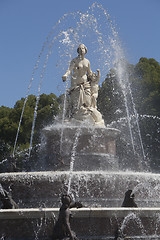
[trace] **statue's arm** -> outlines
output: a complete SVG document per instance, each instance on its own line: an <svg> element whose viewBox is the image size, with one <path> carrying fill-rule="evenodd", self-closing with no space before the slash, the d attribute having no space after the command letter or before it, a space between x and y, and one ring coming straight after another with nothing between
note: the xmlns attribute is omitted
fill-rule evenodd
<svg viewBox="0 0 160 240"><path fill-rule="evenodd" d="M75 65L75 61L74 58L71 62L69 67L65 74L62 76L62 80L65 81L67 80L67 78L71 73Z"/></svg>
<svg viewBox="0 0 160 240"><path fill-rule="evenodd" d="M97 76L100 80L101 74L100 73L100 69L97 69Z"/></svg>
<svg viewBox="0 0 160 240"><path fill-rule="evenodd" d="M70 204L70 208L80 208L84 206L79 202L73 202Z"/></svg>

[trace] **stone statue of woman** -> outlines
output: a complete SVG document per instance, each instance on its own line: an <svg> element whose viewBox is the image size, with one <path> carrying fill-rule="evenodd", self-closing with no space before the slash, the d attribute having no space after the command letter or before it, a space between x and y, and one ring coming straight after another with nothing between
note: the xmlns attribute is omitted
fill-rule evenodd
<svg viewBox="0 0 160 240"><path fill-rule="evenodd" d="M71 86L69 94L70 94L70 106L71 118L81 121L87 120L88 122L92 122L93 124L97 124L104 125L104 122L102 118L101 114L97 109L96 103L95 101L93 105L93 98L91 88L91 82L95 80L94 79L95 74L93 73L92 73L89 60L85 58L85 54L87 53L87 48L84 44L80 44L77 50L78 54L78 56L72 60L68 69L64 75L63 75L61 80L66 81L69 76L71 75ZM98 78L100 75L100 70L98 70ZM98 92L97 94L96 98L98 96Z"/></svg>
<svg viewBox="0 0 160 240"><path fill-rule="evenodd" d="M71 111L73 115L79 110L81 106L89 107L91 103L91 91L90 84L87 79L87 75L90 75L91 73L90 63L88 59L85 58L85 54L87 53L87 49L85 45L84 44L80 44L77 50L78 54L78 56L71 61L69 68L63 76L62 78L64 82L70 74L71 76L71 86L70 90L71 100L71 107L72 107Z"/></svg>

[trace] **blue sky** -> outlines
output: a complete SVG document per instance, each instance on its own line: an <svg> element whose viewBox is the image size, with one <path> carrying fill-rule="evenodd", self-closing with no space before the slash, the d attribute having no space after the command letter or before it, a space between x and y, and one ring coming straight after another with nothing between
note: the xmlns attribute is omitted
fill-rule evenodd
<svg viewBox="0 0 160 240"><path fill-rule="evenodd" d="M27 89L32 76L33 70L43 45L49 33L65 13L81 11L85 13L87 10L95 1L89 0L74 1L70 0L0 0L0 57L0 78L1 82L0 93L0 106L13 107L16 101L26 96ZM107 10L112 20L116 23L116 27L126 55L129 62L135 64L138 62L140 57L154 58L160 63L160 33L159 29L160 17L160 0L97 0L97 3L102 4L103 8ZM52 71L46 70L46 79L43 80L41 91L48 94L52 92L58 95L62 93L61 84L61 73L57 71L54 77L54 69L56 64L54 60L55 53L48 64L48 68L52 68ZM30 93L37 95L39 80L35 78L33 84L33 88ZM90 46L87 46L89 51Z"/></svg>

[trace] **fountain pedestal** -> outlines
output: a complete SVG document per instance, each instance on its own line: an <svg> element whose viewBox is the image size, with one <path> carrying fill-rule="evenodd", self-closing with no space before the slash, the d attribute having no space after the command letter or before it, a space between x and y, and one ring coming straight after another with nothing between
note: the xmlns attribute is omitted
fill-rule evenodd
<svg viewBox="0 0 160 240"><path fill-rule="evenodd" d="M45 156L46 165L48 166L50 170L58 170L56 169L65 170L69 170L71 160L74 160L74 169L77 171L85 171L106 170L110 171L118 169L118 160L116 157L116 140L120 133L120 131L116 129L112 128L88 127L66 126L68 125L62 126L54 125L49 127L44 128L43 131L46 137Z"/></svg>

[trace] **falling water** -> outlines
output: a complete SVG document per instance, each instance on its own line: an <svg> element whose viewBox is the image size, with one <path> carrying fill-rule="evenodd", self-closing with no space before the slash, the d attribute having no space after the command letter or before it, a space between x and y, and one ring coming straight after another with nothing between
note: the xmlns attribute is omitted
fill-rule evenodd
<svg viewBox="0 0 160 240"><path fill-rule="evenodd" d="M129 214L125 217L123 221L120 229L123 235L125 228L127 227L127 223L128 225L130 221L134 221L137 225L138 227L141 231L141 236L145 236L146 235L145 232L144 227L142 223L140 218L134 213L131 213Z"/></svg>
<svg viewBox="0 0 160 240"><path fill-rule="evenodd" d="M62 127L61 131L60 144L60 155L62 153L62 149L63 139L63 133L64 127L63 129L64 123L66 112L66 101L67 97L68 83L68 78L66 82L66 87L64 97L63 107L62 120Z"/></svg>
<svg viewBox="0 0 160 240"><path fill-rule="evenodd" d="M142 152L143 160L147 159L146 158L143 144L141 134L139 123L139 119L137 111L135 105L131 89L131 87L129 87L130 94L133 108L134 112L134 115L136 119L137 128L138 130L138 134L140 142L140 144Z"/></svg>
<svg viewBox="0 0 160 240"><path fill-rule="evenodd" d="M126 91L125 86L123 86L122 81L124 76L123 75L121 71L122 69L121 64L118 64L117 68L116 69L118 74L117 75L121 85L124 98L124 102L127 116L128 125L131 139L132 146L134 154L134 155L136 154L135 147L135 143L134 143L132 130L131 123L131 117L130 117L128 105Z"/></svg>
<svg viewBox="0 0 160 240"><path fill-rule="evenodd" d="M42 218L40 218L40 223L38 219L36 222L36 225L34 231L35 236L35 240L38 240L39 238L40 231L42 230L43 224L44 219Z"/></svg>
<svg viewBox="0 0 160 240"><path fill-rule="evenodd" d="M155 231L155 237L156 235L158 240L158 238L157 234L160 224L160 214L157 213L155 217L156 218Z"/></svg>
<svg viewBox="0 0 160 240"><path fill-rule="evenodd" d="M125 57L120 42L118 38L118 33L116 30L115 26L108 13L103 7L102 5L98 4L94 4L93 7L97 6L97 8L101 9L106 18L107 21L109 22L113 37L110 37L110 43L113 49L114 61L113 59L114 67L115 69L117 74L117 78L120 84L123 94L124 98L124 102L126 111L128 124L131 141L134 154L135 156L136 154L137 138L135 141L133 136L135 129L133 129L131 122L131 117L134 113L135 121L137 126L137 130L141 148L142 156L145 161L145 154L143 145L140 131L138 115L136 110L135 105L132 94L131 89L129 82L129 78L126 63ZM133 107L133 113L129 111L129 107ZM127 96L128 95L131 100L130 103ZM129 106L129 104L131 105L133 106Z"/></svg>
<svg viewBox="0 0 160 240"><path fill-rule="evenodd" d="M14 146L13 152L12 154L14 158L17 142L18 138L21 125L24 112L25 108L28 98L29 93L32 85L32 83L34 79L35 73L39 66L40 60L43 53L48 43L49 39L53 32L53 30L52 30L47 37L45 42L44 42L41 50L35 65L33 69L31 80L30 80L26 95L22 110L19 123L18 127L15 141Z"/></svg>
<svg viewBox="0 0 160 240"><path fill-rule="evenodd" d="M40 93L42 82L44 75L48 60L49 55L47 53L45 64L44 64L42 72L40 78L40 82L38 88L38 93L36 99L36 103L34 111L34 114L32 126L31 137L30 141L29 154L29 158L31 153L32 148L32 144L34 132L36 118L37 116L38 102L39 104Z"/></svg>
<svg viewBox="0 0 160 240"><path fill-rule="evenodd" d="M129 129L132 145L134 154L136 155L136 151L135 149L137 138L134 142L133 133L133 131L131 123L131 117L132 117L134 113L135 120L137 127L138 135L140 143L142 154L143 159L145 160L145 156L144 149L143 145L140 131L138 115L136 110L135 105L132 94L131 88L130 86L128 72L126 66L126 61L122 60L121 62L120 57L123 58L124 58L124 56L121 48L120 47L120 43L117 42L117 38L113 43L113 47L115 51L115 61L117 61L118 62L116 70L117 70L117 76L120 83L121 87L124 97L124 102L126 110L128 122ZM127 99L127 94L129 94L129 98L131 99L131 103L133 110L133 114L132 113L129 113L129 102ZM118 34L115 34L115 38L117 35ZM117 45L118 43L118 47Z"/></svg>
<svg viewBox="0 0 160 240"><path fill-rule="evenodd" d="M127 116L128 124L131 140L134 155L136 155L135 145L137 144L134 142L133 133L131 122L131 119L132 113L129 112L129 105L128 107L129 102L127 99L127 94L130 94L131 101L133 109L134 115L136 118L136 122L138 129L138 135L140 140L142 153L143 159L145 159L144 149L143 146L140 131L137 115L137 113L135 107L129 82L129 78L126 67L126 61L124 61L125 58L121 47L120 46L120 41L119 43L117 34L113 28L113 34L115 38L113 41L113 39L111 40L113 48L115 52L115 64L116 68L115 69L117 73L117 77L121 87L123 94L124 98L124 102Z"/></svg>
<svg viewBox="0 0 160 240"><path fill-rule="evenodd" d="M36 99L36 105L35 105L33 121L32 126L31 135L29 151L29 158L31 153L32 147L32 145L34 133L35 125L37 114L38 105L40 97L40 93L43 79L44 79L44 74L46 70L47 65L49 57L52 53L52 49L53 45L55 42L56 41L65 33L63 31L61 32L56 36L53 39L49 45L49 48L48 52L46 56L45 63L44 63L42 71L40 76L40 80L38 88L38 93ZM62 124L63 124L65 116L65 111L66 113L65 107L66 99L66 95L68 87L68 84L66 84L65 98L64 102L63 115L62 120ZM70 29L68 30L72 31L72 29Z"/></svg>
<svg viewBox="0 0 160 240"><path fill-rule="evenodd" d="M75 160L76 156L76 150L78 143L79 138L81 130L82 129L78 128L75 134L75 139L73 145L72 151L71 154L70 167L70 171L68 185L68 189L67 194L70 194L71 185L73 170Z"/></svg>
<svg viewBox="0 0 160 240"><path fill-rule="evenodd" d="M25 109L26 103L28 99L28 95L32 84L33 78L34 77L32 77L30 83L28 87L27 93L25 99L22 110L21 114L18 128L15 141L14 146L13 152L12 155L14 158L17 142L18 138L20 129L23 116L24 111ZM39 60L39 58L33 71L33 72L32 76L33 76L36 69L37 69Z"/></svg>
<svg viewBox="0 0 160 240"><path fill-rule="evenodd" d="M41 79L38 88L38 94L36 100L36 104L34 112L33 123L32 127L30 144L29 151L29 157L31 152L32 146L33 136L34 132L35 122L37 114L38 103L39 101L39 96L42 82L43 76L46 66L48 59L48 55L49 57L54 41L54 40L58 40L63 34L67 33L67 38L69 35L69 30L72 35L73 40L67 41L63 39L64 40L58 41L60 42L64 45L68 45L71 50L71 46L72 44L72 49L74 49L76 45L77 48L78 43L82 42L79 36L87 37L86 36L85 34L78 33L82 31L82 26L86 25L89 21L93 28L93 22L94 24L94 30L97 35L99 35L98 41L99 43L101 38L100 34L97 29L96 23L94 23L95 19L93 18L92 14L89 15L87 10L87 14L83 14L79 12L66 14L60 19L52 30L47 37L47 39L44 43L33 71L32 76L27 92L22 111L20 119L18 128L15 142L14 146L13 155L14 156L19 133L25 107L28 97L31 86L34 79L35 73L36 71L39 67L40 60L45 50L49 43L50 39L54 33L57 26L63 25L62 24L62 22L66 23L68 21L65 21L68 16L72 16L73 18L72 20L79 16L79 21L77 21L77 25L76 26L73 30L69 27L67 31L60 31L51 43L49 47L50 49L48 54L44 66L43 64L43 69L40 77ZM63 57L63 63L65 62ZM91 29L91 26L88 27ZM87 26L85 26L87 30Z"/></svg>
<svg viewBox="0 0 160 240"><path fill-rule="evenodd" d="M52 48L55 42L60 44L59 50L62 46L70 50L62 56L71 59L73 53L68 55L68 52L72 49L73 51L77 47L78 43L85 42L89 36L90 31L93 31L97 39L92 39L92 35L88 41L88 42L92 44L88 44L94 57L92 61L96 63L90 66L98 65L98 68L102 69L102 77L103 81L107 73L108 69L111 65L112 55L110 52L110 48L108 44L106 39L106 35L102 33L102 29L98 23L99 16L96 18L94 14L94 8L98 8L104 10L101 6L97 4L93 4L91 8L90 7L91 12L88 11L84 14L78 12L78 13L71 14L74 18L79 17L79 21L76 22L76 26L68 29L64 31L60 31L60 33L56 34L52 31L43 46L36 65L33 71L32 78L29 85L23 107L18 128L13 152L13 158L14 156L19 132L26 103L28 99L28 95L34 78L35 78L35 71L39 68L39 64L41 57L45 50L49 45L49 49L41 72L40 79L34 112L29 152L29 157L32 149L32 144L34 131L41 88L44 75L47 65L49 57L52 52ZM128 77L125 73L126 69L124 68L122 72L122 65L119 60L123 55L122 50L117 39L117 33L113 27L112 22L108 13L105 11L101 18L104 18L104 13L107 18L107 20L110 24L112 29L112 33L113 37L110 37L110 42L114 51L114 62L117 63L118 61L117 73L121 85L125 100L126 110L130 134L134 153L136 152L135 145L134 137L132 131L131 118L132 116L129 110L127 95L127 93L123 90L127 87L128 92L130 93L133 111L136 119L141 146L144 158L145 156L139 127L138 122L138 115L136 111L130 87L128 82L124 82L124 79L128 81ZM70 165L70 169L68 179L68 195L71 191L71 186L73 174L74 166L76 160L77 144L78 146L79 137L81 133L80 127L76 132L71 154ZM128 223L131 219L135 220L137 224L140 228L143 235L145 235L144 229L142 224L140 220L136 215L132 213L125 218L122 225L122 230L123 232ZM89 189L87 185L87 176L89 180L89 178L86 171L86 176L81 176L82 183L86 183L86 190L87 194L90 191L90 195L93 200L97 196L96 191L98 188L98 185L94 184L93 188ZM106 181L106 189L100 189L100 194L104 194L105 191L112 186L116 186L115 182L117 178L112 178L112 174L108 178L105 176L103 183ZM66 101L68 85L67 81L65 94L64 99L64 108L62 118L62 126L64 123L66 111ZM37 239L43 224L42 219L40 223L37 222L35 233L35 239ZM56 35L50 43L49 40L52 37L53 33ZM128 177L128 182L132 181L131 180L131 173ZM63 140L63 131L62 129L61 140L61 144ZM67 14L61 19L65 20L69 14ZM65 41L66 38L62 39L64 34L69 40ZM69 62L62 58L61 62ZM93 183L93 176L89 182L89 183ZM60 20L56 26L60 26L61 20ZM101 174L96 182L100 181ZM118 189L113 188L112 192ZM94 43L99 45L95 47ZM78 177L80 178L81 171ZM82 188L85 185L81 184ZM120 176L123 174L119 172ZM95 173L91 173L95 176ZM75 180L75 181L77 185L77 180ZM101 184L99 186L105 186ZM85 28L87 29L85 33ZM65 68L65 63L63 68ZM62 151L62 144L61 149Z"/></svg>
<svg viewBox="0 0 160 240"><path fill-rule="evenodd" d="M8 161L8 159L4 159L0 162L0 166L1 165Z"/></svg>
<svg viewBox="0 0 160 240"><path fill-rule="evenodd" d="M20 129L22 121L25 108L26 104L28 100L29 93L34 79L36 71L39 67L40 61L43 54L45 50L49 43L49 41L53 34L55 30L64 20L65 23L65 19L70 15L74 17L75 13L67 13L69 14L64 14L59 20L49 33L47 37L45 42L44 42L35 65L33 69L31 80L30 80L27 91L23 106L21 114L19 123L15 140L12 156L14 157L19 134ZM45 63L43 67L43 69L40 82L38 89L38 93L36 101L36 104L34 112L33 125L35 125L35 121L37 114L37 108L39 100L39 95L41 87L42 82L43 74L47 65L46 65L48 61L48 55L51 54L51 49L53 45L55 39L57 39L63 33L58 34L58 37L56 37L52 40L50 45L49 46L49 52L47 55ZM32 126L31 137L29 151L29 157L31 152L32 147L32 143L34 131L34 126Z"/></svg>
<svg viewBox="0 0 160 240"><path fill-rule="evenodd" d="M5 234L1 236L0 240L5 240L6 238Z"/></svg>
<svg viewBox="0 0 160 240"><path fill-rule="evenodd" d="M35 70L39 68L39 63L43 53L47 48L49 48L41 73L40 78L40 82L38 88L38 94L36 98L36 104L35 108L31 133L31 137L29 151L29 156L30 156L32 148L33 137L37 112L40 91L42 82L47 65L49 56L53 52L53 56L59 51L60 60L58 65L63 73L61 76L64 74L64 69L66 70L70 60L75 52L75 48L77 48L78 44L83 42L90 47L88 52L91 63L92 69L96 67L97 68L101 69L101 83L105 78L107 74L113 63L116 63L117 76L121 85L124 96L124 101L126 108L126 112L128 121L129 131L133 148L133 152L136 153L136 149L135 145L138 141L134 139L133 130L131 123L131 115L128 104L127 93L123 90L127 88L129 93L131 94L131 92L126 71L127 70L125 66L122 66L120 59L124 58L124 55L118 39L118 34L115 29L114 25L108 13L100 4L94 3L89 9L86 13L77 12L73 13L66 14L58 21L56 25L49 34L46 41L43 46L36 65L34 69L31 81L24 104L20 120L16 138L13 153L14 157L19 131L25 106L28 98L28 94L35 74ZM144 150L140 133L140 130L138 122L138 115L136 111L132 96L131 96L132 100L133 109L136 120L138 131L139 138L142 151L143 158L145 158ZM64 123L65 116L66 110L66 95L67 91L65 91L65 97L63 114L62 119L62 126ZM63 141L63 131L62 129L61 140L61 144ZM56 48L56 53L52 50L54 45ZM72 17L72 21L70 21L69 17ZM66 89L69 87L67 82ZM62 144L61 146L61 152L62 150Z"/></svg>

